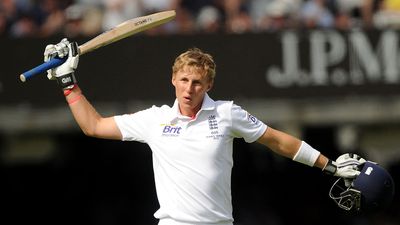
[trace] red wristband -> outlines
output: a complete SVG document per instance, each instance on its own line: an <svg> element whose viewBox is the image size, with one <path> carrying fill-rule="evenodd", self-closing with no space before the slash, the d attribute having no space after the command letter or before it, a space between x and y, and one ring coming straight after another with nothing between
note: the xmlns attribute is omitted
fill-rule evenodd
<svg viewBox="0 0 400 225"><path fill-rule="evenodd" d="M72 89L66 89L68 90L64 90L64 96L68 96L72 91Z"/></svg>
<svg viewBox="0 0 400 225"><path fill-rule="evenodd" d="M64 91L64 96L67 96L73 92L71 91L77 87L77 84L76 84L74 85L73 86L73 87L69 89L65 90Z"/></svg>
<svg viewBox="0 0 400 225"><path fill-rule="evenodd" d="M82 94L80 94L76 96L71 99L67 100L68 104L70 105L78 101L82 98Z"/></svg>

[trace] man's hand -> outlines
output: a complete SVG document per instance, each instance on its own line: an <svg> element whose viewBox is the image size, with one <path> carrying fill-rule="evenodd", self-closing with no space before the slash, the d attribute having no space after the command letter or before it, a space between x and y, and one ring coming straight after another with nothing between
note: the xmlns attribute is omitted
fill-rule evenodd
<svg viewBox="0 0 400 225"><path fill-rule="evenodd" d="M361 165L367 161L356 154L350 153L345 153L347 154L343 154L337 158L335 162L337 167L337 172L333 175L340 177L349 178L353 178L359 175L360 174L359 167Z"/></svg>
<svg viewBox="0 0 400 225"><path fill-rule="evenodd" d="M46 62L55 57L63 58L64 57L68 57L65 63L55 68L51 69L47 71L47 75L48 79L53 80L57 79L57 81L63 89L69 89L73 88L76 81L74 74L74 72L78 65L79 59L79 52L77 43L75 42L70 43L65 37L61 42L55 45L50 44L46 46L44 53L44 61Z"/></svg>
<svg viewBox="0 0 400 225"><path fill-rule="evenodd" d="M346 187L350 187L354 179L353 178L357 177L360 173L360 165L361 165L367 161L356 154L350 153L345 153L347 154L343 154L337 158L335 162L337 167L336 173L333 175L344 178L344 182Z"/></svg>
<svg viewBox="0 0 400 225"><path fill-rule="evenodd" d="M323 170L329 174L339 177L346 178L353 178L357 177L360 173L359 166L366 162L367 161L356 154L350 153L345 153L340 156L335 160L337 161L329 161Z"/></svg>

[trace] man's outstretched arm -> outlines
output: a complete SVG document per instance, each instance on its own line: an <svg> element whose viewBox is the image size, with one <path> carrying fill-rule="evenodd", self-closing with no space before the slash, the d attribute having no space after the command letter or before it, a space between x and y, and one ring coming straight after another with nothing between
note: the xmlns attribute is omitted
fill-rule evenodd
<svg viewBox="0 0 400 225"><path fill-rule="evenodd" d="M355 154L346 153L339 157L334 161L331 160L305 142L293 136L275 129L268 127L264 134L256 141L266 146L273 151L281 155L307 165L321 169L328 174L340 177L351 178L360 174L356 167L365 162L365 160Z"/></svg>

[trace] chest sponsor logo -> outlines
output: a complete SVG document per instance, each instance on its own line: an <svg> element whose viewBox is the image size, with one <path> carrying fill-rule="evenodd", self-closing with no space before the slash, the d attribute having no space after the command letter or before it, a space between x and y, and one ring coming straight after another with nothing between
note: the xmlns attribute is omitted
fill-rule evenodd
<svg viewBox="0 0 400 225"><path fill-rule="evenodd" d="M181 133L182 127L170 124L161 124L162 130L162 136L179 136Z"/></svg>

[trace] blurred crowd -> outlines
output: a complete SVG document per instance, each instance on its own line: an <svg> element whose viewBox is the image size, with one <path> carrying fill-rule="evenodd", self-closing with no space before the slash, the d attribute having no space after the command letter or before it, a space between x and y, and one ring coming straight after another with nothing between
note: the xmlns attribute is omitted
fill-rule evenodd
<svg viewBox="0 0 400 225"><path fill-rule="evenodd" d="M400 28L400 0L0 0L0 36L6 36L15 38L34 37L39 38L60 35L68 37L91 36L101 33L128 19L160 11L174 9L177 13L176 19L161 27L147 32L151 34L182 34L205 33L238 33L272 31L283 29L334 29L345 30L357 28L368 29Z"/></svg>

